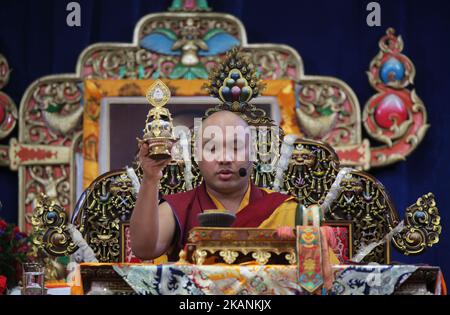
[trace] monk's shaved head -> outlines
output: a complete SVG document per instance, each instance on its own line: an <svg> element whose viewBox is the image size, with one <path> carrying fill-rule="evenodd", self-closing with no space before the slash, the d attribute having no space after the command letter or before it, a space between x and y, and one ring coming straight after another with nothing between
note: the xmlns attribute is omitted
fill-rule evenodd
<svg viewBox="0 0 450 315"><path fill-rule="evenodd" d="M248 127L248 125L246 121L241 117L237 114L230 111L224 110L223 111L219 111L212 114L203 120L202 124L204 128L213 125L221 127L230 126L237 126Z"/></svg>
<svg viewBox="0 0 450 315"><path fill-rule="evenodd" d="M207 142L214 136L217 140L222 138L225 142L236 141L238 140L246 142L249 140L245 139L246 135L250 133L250 128L248 124L242 117L235 113L227 110L223 110L221 111L215 112L204 119L201 123L201 133L197 139L200 140L198 144Z"/></svg>

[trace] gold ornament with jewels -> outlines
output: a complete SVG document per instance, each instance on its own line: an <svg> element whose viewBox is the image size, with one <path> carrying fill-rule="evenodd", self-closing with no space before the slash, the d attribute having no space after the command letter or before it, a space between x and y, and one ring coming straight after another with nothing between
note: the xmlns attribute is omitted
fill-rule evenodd
<svg viewBox="0 0 450 315"><path fill-rule="evenodd" d="M143 131L143 139L136 138L140 144L147 143L149 146L148 156L155 160L163 160L171 157L171 147L176 140L173 134L173 122L170 111L165 107L171 96L170 89L160 80L158 80L147 90L146 97L149 103L153 106L148 113L144 130Z"/></svg>

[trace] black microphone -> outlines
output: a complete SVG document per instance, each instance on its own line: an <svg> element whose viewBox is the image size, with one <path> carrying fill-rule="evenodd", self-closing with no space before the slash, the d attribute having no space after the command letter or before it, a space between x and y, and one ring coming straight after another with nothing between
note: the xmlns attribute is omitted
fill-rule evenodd
<svg viewBox="0 0 450 315"><path fill-rule="evenodd" d="M247 169L243 168L240 168L238 172L240 177L245 177L247 174Z"/></svg>

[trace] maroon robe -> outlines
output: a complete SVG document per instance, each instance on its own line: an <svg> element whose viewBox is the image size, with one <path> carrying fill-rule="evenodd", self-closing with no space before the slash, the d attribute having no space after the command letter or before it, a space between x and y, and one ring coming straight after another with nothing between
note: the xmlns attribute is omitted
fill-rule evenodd
<svg viewBox="0 0 450 315"><path fill-rule="evenodd" d="M189 231L195 227L200 226L198 219L198 214L206 210L216 209L216 206L207 193L205 184L204 183L190 191L169 195L162 196L163 201L167 201L171 208L176 219L177 225L175 240L175 247L172 253L177 254L183 248L187 241ZM248 205L236 213L236 219L232 227L257 227L264 221L269 218L274 211L284 202L292 196L274 192L269 193L259 188L252 183Z"/></svg>

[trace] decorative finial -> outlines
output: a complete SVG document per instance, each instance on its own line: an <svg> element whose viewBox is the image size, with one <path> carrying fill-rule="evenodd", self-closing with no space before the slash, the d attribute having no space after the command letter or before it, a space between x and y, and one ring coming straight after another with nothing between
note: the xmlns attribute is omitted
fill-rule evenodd
<svg viewBox="0 0 450 315"><path fill-rule="evenodd" d="M152 159L159 160L166 159L171 157L171 153L170 153L172 145L176 140L173 134L173 123L171 115L168 109L164 107L172 96L169 89L162 81L158 80L146 91L146 97L149 103L153 106L148 113L144 130L143 139L136 139L140 142L147 142L149 145L149 155Z"/></svg>
<svg viewBox="0 0 450 315"><path fill-rule="evenodd" d="M147 91L146 93L146 97L149 103L155 107L162 107L166 105L169 100L171 96L170 90L169 89L161 80L157 80Z"/></svg>
<svg viewBox="0 0 450 315"><path fill-rule="evenodd" d="M210 95L221 100L221 104L207 111L206 115L222 110L229 110L252 118L265 116L265 112L257 109L248 103L254 98L258 96L264 87L262 83L255 67L243 53L239 47L235 47L229 51L223 63L222 63L210 73L210 84L206 86Z"/></svg>
<svg viewBox="0 0 450 315"><path fill-rule="evenodd" d="M173 0L171 5L168 10L172 12L207 12L211 11L211 9L208 5L208 4L207 0Z"/></svg>

